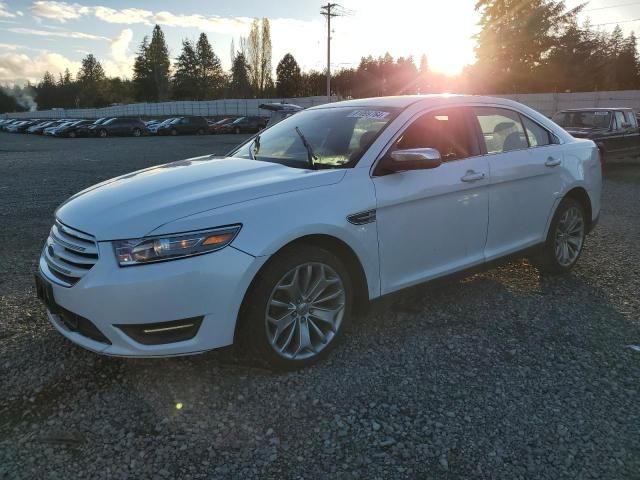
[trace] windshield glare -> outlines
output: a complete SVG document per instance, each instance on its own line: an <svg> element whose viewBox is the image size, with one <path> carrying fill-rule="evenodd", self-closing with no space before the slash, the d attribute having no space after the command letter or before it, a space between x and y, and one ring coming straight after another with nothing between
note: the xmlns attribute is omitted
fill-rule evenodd
<svg viewBox="0 0 640 480"><path fill-rule="evenodd" d="M559 112L552 118L556 123L563 127L590 128L609 128L611 116L611 113L607 111L577 111L573 112Z"/></svg>
<svg viewBox="0 0 640 480"><path fill-rule="evenodd" d="M232 156L273 162L300 168L310 168L309 153L300 134L304 136L314 156L313 164L327 168L349 166L358 161L382 129L396 116L399 109L375 107L332 107L302 111L284 120L261 133L258 142L251 140L229 155Z"/></svg>

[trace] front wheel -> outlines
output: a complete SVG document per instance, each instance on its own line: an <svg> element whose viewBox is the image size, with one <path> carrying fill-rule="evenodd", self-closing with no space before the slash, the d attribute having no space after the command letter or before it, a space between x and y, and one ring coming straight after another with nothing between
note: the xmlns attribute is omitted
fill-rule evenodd
<svg viewBox="0 0 640 480"><path fill-rule="evenodd" d="M133 136L136 137L140 137L141 135L141 130L139 128L135 128L133 131Z"/></svg>
<svg viewBox="0 0 640 480"><path fill-rule="evenodd" d="M104 138L108 136L108 134L106 130L105 129L101 129L99 132L99 136L102 138Z"/></svg>
<svg viewBox="0 0 640 480"><path fill-rule="evenodd" d="M239 127L235 127L234 132L236 134L240 134L241 132L240 128Z"/></svg>
<svg viewBox="0 0 640 480"><path fill-rule="evenodd" d="M587 221L584 208L580 203L571 198L565 198L558 207L552 220L547 238L543 249L534 261L543 272L550 273L564 273L570 270L576 263L581 253L586 236L587 226Z"/></svg>
<svg viewBox="0 0 640 480"><path fill-rule="evenodd" d="M174 128L172 129L171 129L170 133L172 136L176 136L178 135L178 131Z"/></svg>
<svg viewBox="0 0 640 480"><path fill-rule="evenodd" d="M324 358L339 341L349 320L352 301L352 284L348 272L339 258L325 249L313 246L296 246L275 257L258 275L244 302L240 327L240 343L274 369L291 370L308 366Z"/></svg>
<svg viewBox="0 0 640 480"><path fill-rule="evenodd" d="M69 131L69 135L68 133L69 138L76 138L76 136L77 136L75 131L71 131L70 133Z"/></svg>

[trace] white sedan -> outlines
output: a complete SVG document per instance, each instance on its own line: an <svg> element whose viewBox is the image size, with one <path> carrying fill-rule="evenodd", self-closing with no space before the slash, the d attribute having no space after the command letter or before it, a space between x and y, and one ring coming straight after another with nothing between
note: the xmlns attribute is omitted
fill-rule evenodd
<svg viewBox="0 0 640 480"><path fill-rule="evenodd" d="M355 308L373 298L512 255L529 255L544 272L565 273L578 261L586 236L599 220L601 190L601 168L598 150L592 141L576 139L538 112L507 99L445 95L389 97L334 103L302 111L255 136L225 158L201 157L154 167L109 180L78 193L60 206L40 259L36 280L39 297L46 303L50 320L65 337L91 350L109 355L150 357L192 354L236 343L275 368L299 368L323 358L340 339Z"/></svg>

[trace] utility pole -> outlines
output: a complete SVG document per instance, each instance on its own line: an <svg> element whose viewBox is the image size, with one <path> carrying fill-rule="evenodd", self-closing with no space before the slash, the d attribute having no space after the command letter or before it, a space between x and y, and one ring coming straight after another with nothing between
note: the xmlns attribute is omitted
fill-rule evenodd
<svg viewBox="0 0 640 480"><path fill-rule="evenodd" d="M340 15L332 10L340 5L333 3L328 3L321 7L321 14L327 18L327 76L326 80L327 96L327 101L330 102L331 100L331 71L330 60L331 38L331 18Z"/></svg>

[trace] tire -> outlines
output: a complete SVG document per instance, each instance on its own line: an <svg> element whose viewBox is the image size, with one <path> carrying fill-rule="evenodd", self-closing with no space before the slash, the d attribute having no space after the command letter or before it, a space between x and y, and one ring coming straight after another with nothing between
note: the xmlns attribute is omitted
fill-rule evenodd
<svg viewBox="0 0 640 480"><path fill-rule="evenodd" d="M171 129L170 133L172 136L176 136L178 135L178 131L174 128L172 129Z"/></svg>
<svg viewBox="0 0 640 480"><path fill-rule="evenodd" d="M69 131L68 137L71 138L76 138L76 136L77 136L75 131L71 131L70 133Z"/></svg>
<svg viewBox="0 0 640 480"><path fill-rule="evenodd" d="M106 138L108 136L108 132L104 129L100 129L99 132L99 136L102 138Z"/></svg>
<svg viewBox="0 0 640 480"><path fill-rule="evenodd" d="M293 370L306 367L324 359L341 340L350 318L353 296L352 281L345 267L338 257L321 247L300 245L289 248L275 256L257 275L244 300L240 316L237 347L244 349L257 360L275 370ZM298 297L300 290L304 291L302 297Z"/></svg>
<svg viewBox="0 0 640 480"><path fill-rule="evenodd" d="M141 130L139 128L135 128L132 133L134 137L140 137L141 135Z"/></svg>
<svg viewBox="0 0 640 480"><path fill-rule="evenodd" d="M239 127L235 127L234 129L234 133L236 134L240 134L241 132L240 128Z"/></svg>
<svg viewBox="0 0 640 480"><path fill-rule="evenodd" d="M204 135L205 131L203 128L200 128L197 132L198 135Z"/></svg>
<svg viewBox="0 0 640 480"><path fill-rule="evenodd" d="M556 274L566 273L577 263L583 248L587 230L587 220L584 207L577 201L571 198L564 198L558 207L553 217L545 243L541 252L533 258L534 262L543 273Z"/></svg>

